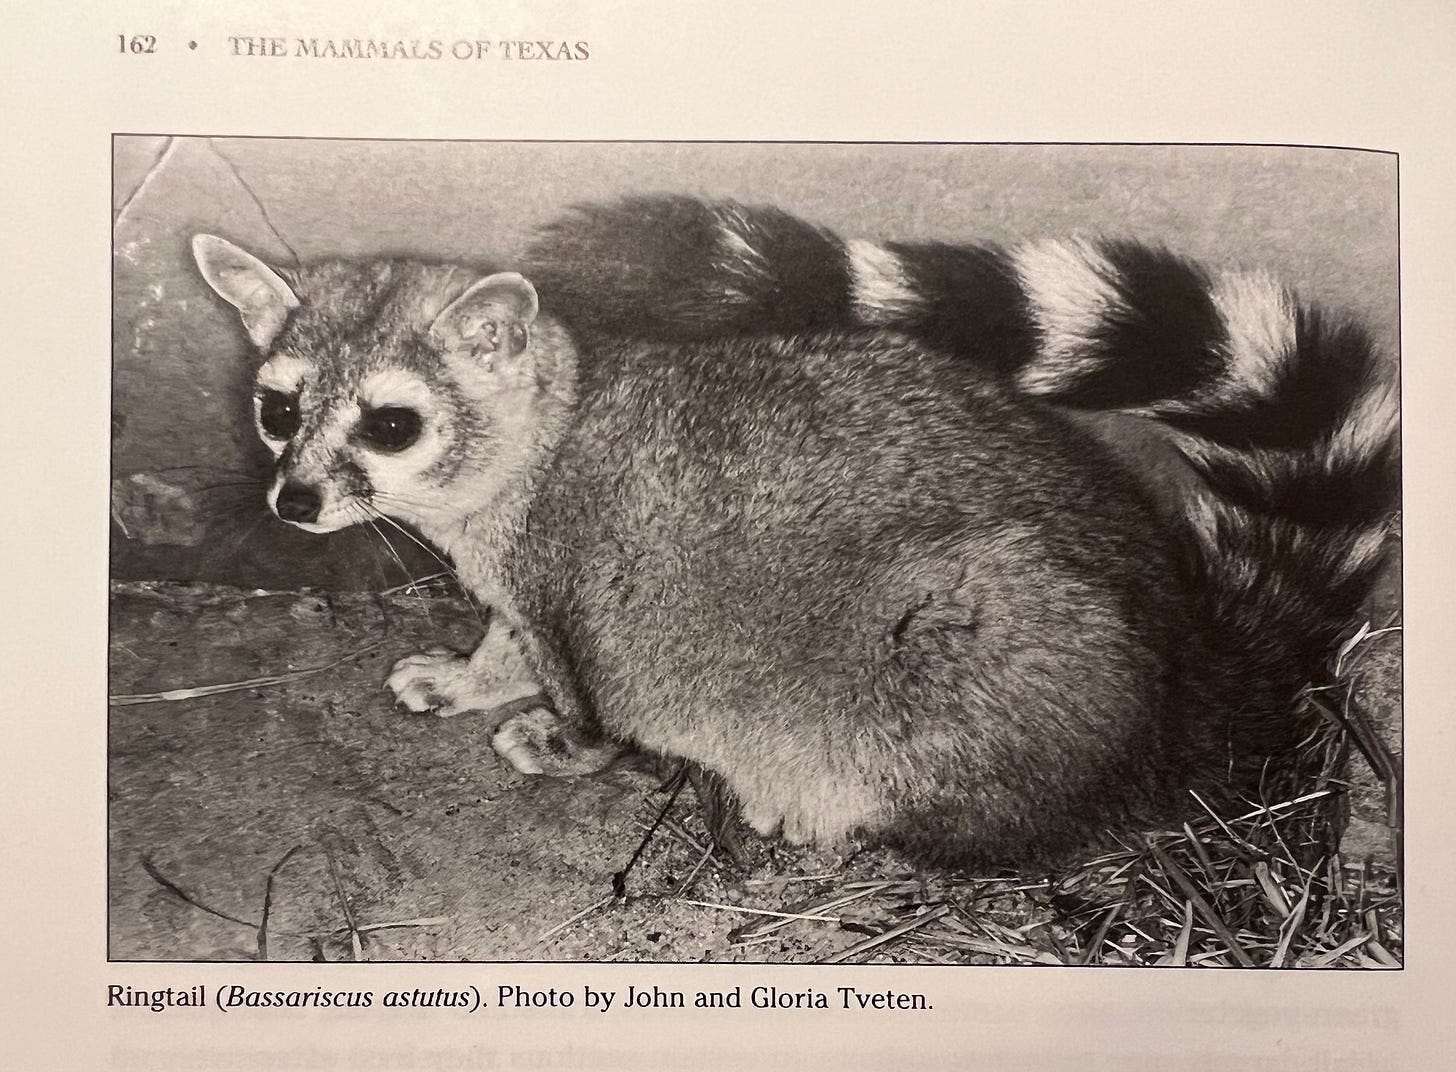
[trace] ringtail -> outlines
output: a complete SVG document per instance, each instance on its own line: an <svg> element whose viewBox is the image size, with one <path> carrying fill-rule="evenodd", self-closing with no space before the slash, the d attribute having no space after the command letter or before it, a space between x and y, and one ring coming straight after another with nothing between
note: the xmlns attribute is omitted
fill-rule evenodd
<svg viewBox="0 0 1456 1072"><path fill-rule="evenodd" d="M288 524L322 533L383 515L413 526L452 559L463 585L492 608L491 629L471 658L437 650L401 659L387 683L406 708L441 712L519 710L495 732L495 749L522 773L573 774L602 768L625 746L694 764L714 777L758 833L829 846L865 836L942 863L1021 863L1077 848L1104 831L1181 815L1195 790L1208 802L1256 799L1289 767L1309 727L1293 703L1357 614L1381 562L1398 483L1396 389L1365 332L1308 305L1262 273L1207 270L1156 247L1103 239L1040 240L1009 248L848 240L773 208L649 196L577 209L545 228L514 273L395 259L322 261L285 272L212 235L194 239L196 263L262 354L253 401L258 432L277 460L267 503ZM1127 466L1070 414L1074 410L1132 412L1162 424L1196 475L1171 520ZM531 679L488 690L479 669L506 643L520 644Z"/></svg>

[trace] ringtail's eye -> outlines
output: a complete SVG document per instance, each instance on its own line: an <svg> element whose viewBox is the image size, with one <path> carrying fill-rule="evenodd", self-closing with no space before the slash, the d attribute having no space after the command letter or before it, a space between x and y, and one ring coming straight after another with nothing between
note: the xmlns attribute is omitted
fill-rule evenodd
<svg viewBox="0 0 1456 1072"><path fill-rule="evenodd" d="M283 441L289 440L298 432L301 422L299 405L297 395L266 388L259 392L259 424L265 434L272 439Z"/></svg>
<svg viewBox="0 0 1456 1072"><path fill-rule="evenodd" d="M419 413L412 409L401 406L385 406L365 410L358 427L358 434L367 446L377 450L391 453L401 451L412 445L419 437L423 428L423 422Z"/></svg>

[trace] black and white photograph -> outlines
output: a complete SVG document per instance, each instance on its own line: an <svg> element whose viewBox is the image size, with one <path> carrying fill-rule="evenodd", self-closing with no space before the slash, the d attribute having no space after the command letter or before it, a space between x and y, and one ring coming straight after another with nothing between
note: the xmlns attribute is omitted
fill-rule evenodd
<svg viewBox="0 0 1456 1072"><path fill-rule="evenodd" d="M711 962L1362 970L1404 965L1399 171L1396 153L1359 148L1252 144L375 140L202 136L161 131L112 139L112 343L105 949L108 961Z"/></svg>

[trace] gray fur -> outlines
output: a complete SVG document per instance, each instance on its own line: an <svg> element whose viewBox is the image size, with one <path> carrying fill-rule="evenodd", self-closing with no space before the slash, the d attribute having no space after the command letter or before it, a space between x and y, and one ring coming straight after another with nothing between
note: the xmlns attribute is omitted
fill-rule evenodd
<svg viewBox="0 0 1456 1072"><path fill-rule="evenodd" d="M1288 707L1340 622L1319 586L1343 577L1342 609L1357 594L1349 555L1374 545L1359 526L1329 536L1197 495L1183 525L1166 524L1137 483L1080 427L987 369L894 332L870 330L664 343L600 339L581 352L550 314L550 293L521 354L480 356L430 328L481 275L459 269L384 261L314 266L289 279L301 303L267 345L310 362L303 428L279 462L284 470L319 451L312 474L342 506L331 526L381 512L414 524L453 558L465 585L519 631L528 667L556 707L555 722L533 713L505 735L515 756L535 738L543 760L609 756L593 744L601 737L698 764L721 779L755 829L800 841L835 842L863 830L957 862L1022 860L1075 846L1105 828L1170 816L1189 787L1218 798L1256 791L1266 765L1285 761L1303 732ZM427 385L440 435L411 478L390 487L389 471L330 426L330 413L348 411L364 377L394 367ZM1316 480L1321 447L1289 479ZM336 473L359 471L365 482L338 488Z"/></svg>

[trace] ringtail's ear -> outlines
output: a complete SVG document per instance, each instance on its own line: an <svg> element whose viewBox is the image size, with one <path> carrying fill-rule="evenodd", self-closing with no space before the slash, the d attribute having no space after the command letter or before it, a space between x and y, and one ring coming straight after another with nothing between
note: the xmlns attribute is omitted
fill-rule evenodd
<svg viewBox="0 0 1456 1072"><path fill-rule="evenodd" d="M256 257L224 239L208 234L198 234L192 239L192 251L199 270L206 281L219 295L235 307L251 340L261 349L266 349L282 328L290 311L300 304L290 287L278 273Z"/></svg>
<svg viewBox="0 0 1456 1072"><path fill-rule="evenodd" d="M448 351L471 350L489 366L495 358L511 358L525 351L530 343L530 326L537 317L539 305L535 289L528 280L513 271L490 275L476 282L440 313L431 326L430 335Z"/></svg>

